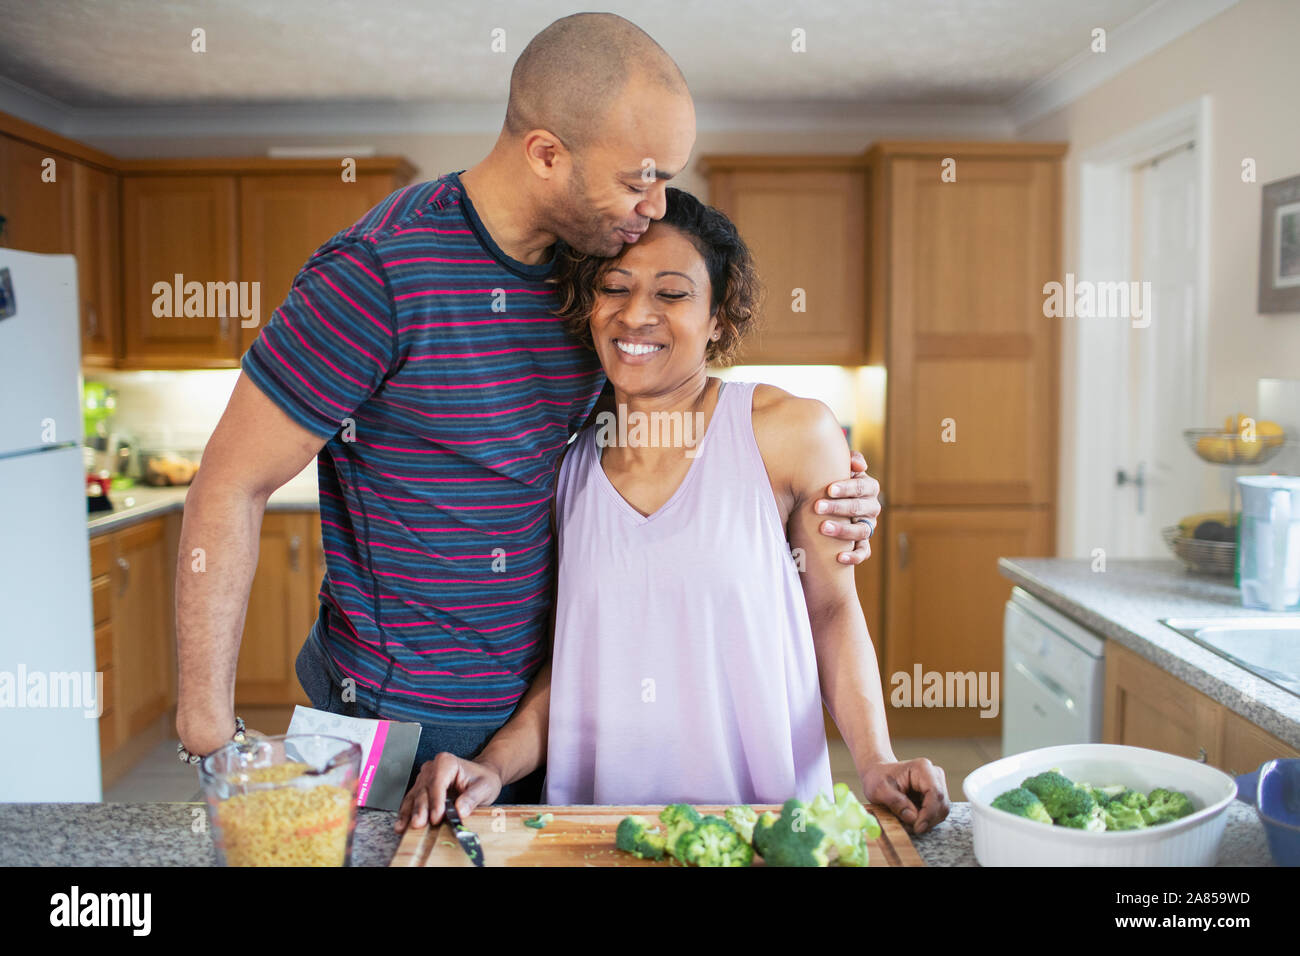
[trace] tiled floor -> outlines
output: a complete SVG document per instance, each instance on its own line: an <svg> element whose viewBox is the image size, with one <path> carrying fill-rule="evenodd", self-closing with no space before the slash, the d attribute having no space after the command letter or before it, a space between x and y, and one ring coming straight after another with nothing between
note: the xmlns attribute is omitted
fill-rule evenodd
<svg viewBox="0 0 1300 956"><path fill-rule="evenodd" d="M174 740L161 743L104 795L104 802L168 802L197 800L199 787L196 770L179 762L176 757ZM1000 738L929 739L897 739L893 741L896 755L902 760L923 756L944 769L951 799L962 800L961 781L974 769L1001 756ZM837 739L830 746L833 779L849 782L860 795L861 787L847 747Z"/></svg>
<svg viewBox="0 0 1300 956"><path fill-rule="evenodd" d="M1002 756L1000 737L982 738L897 738L892 741L896 756L901 760L926 757L944 770L951 801L962 801L966 799L961 788L961 781L975 769ZM861 796L861 786L849 751L842 741L837 740L830 743L831 764L833 780L848 782Z"/></svg>
<svg viewBox="0 0 1300 956"><path fill-rule="evenodd" d="M115 784L105 791L103 801L109 803L170 802L196 801L200 799L197 769L180 762L177 757L175 739L169 739L161 742Z"/></svg>

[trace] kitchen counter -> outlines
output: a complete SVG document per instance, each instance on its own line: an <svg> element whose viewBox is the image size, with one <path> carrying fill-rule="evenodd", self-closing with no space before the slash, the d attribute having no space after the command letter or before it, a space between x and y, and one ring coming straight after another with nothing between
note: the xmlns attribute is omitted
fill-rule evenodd
<svg viewBox="0 0 1300 956"><path fill-rule="evenodd" d="M204 803L154 803L150 804L0 804L0 866L212 866L215 861ZM970 804L954 802L949 817L933 831L912 839L919 854L928 866L976 866L972 845ZM1218 860L1218 866L1271 865L1265 833L1252 807L1235 800L1226 810L1227 822ZM400 835L391 830L397 814L387 811L361 810L354 837L353 862L355 866L387 866L400 843Z"/></svg>
<svg viewBox="0 0 1300 956"><path fill-rule="evenodd" d="M1005 577L1081 625L1107 639L1114 640L1293 747L1300 748L1300 699L1194 642L1161 623L1161 617L1222 618L1289 615L1241 607L1239 591L1226 579L1191 573L1175 560L1108 560L1105 572L1093 572L1090 559L1000 558L999 569Z"/></svg>
<svg viewBox="0 0 1300 956"><path fill-rule="evenodd" d="M188 486L159 487L144 485L138 485L132 488L112 491L109 496L115 507L113 511L91 512L88 516L88 528L90 537L123 528L139 522L183 510ZM271 494L267 506L267 511L287 511L318 510L319 504L315 465L314 461L307 469Z"/></svg>

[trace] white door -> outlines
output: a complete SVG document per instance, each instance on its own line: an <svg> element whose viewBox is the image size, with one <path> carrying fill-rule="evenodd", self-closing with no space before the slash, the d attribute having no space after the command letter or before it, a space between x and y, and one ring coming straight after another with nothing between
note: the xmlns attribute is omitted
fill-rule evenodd
<svg viewBox="0 0 1300 956"><path fill-rule="evenodd" d="M1118 487L1120 524L1125 530L1123 557L1168 557L1160 531L1197 509L1204 464L1194 455L1183 437L1183 429L1205 424L1200 418L1205 385L1196 317L1197 245L1197 164L1195 147L1183 146L1138 168L1134 173L1134 211L1133 272L1145 297L1143 317L1122 327L1128 354L1126 391L1127 451L1120 469L1133 479Z"/></svg>

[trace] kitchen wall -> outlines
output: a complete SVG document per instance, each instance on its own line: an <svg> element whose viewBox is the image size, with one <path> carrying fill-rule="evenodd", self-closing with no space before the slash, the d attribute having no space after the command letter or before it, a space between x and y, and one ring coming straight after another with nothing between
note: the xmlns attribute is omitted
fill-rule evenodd
<svg viewBox="0 0 1300 956"><path fill-rule="evenodd" d="M1300 361L1300 314L1259 314L1256 309L1262 184L1300 174L1300 115L1294 82L1296 57L1300 56L1300 4L1292 0L1244 0L1149 56L1067 106L1017 130L1017 138L1069 141L1066 161L1064 271L1078 271L1079 156L1099 144L1208 93L1211 98L1211 187L1208 409L1215 414L1208 426L1231 413L1256 411L1259 378L1294 378ZM1075 507L1073 444L1068 433L1063 434L1058 528L1060 553L1074 554L1070 517ZM1074 329L1071 322L1062 329L1062 422L1073 421L1075 413L1071 355ZM1207 468L1207 507L1223 507L1219 476ZM1257 183L1242 183L1242 159L1249 157L1257 162Z"/></svg>

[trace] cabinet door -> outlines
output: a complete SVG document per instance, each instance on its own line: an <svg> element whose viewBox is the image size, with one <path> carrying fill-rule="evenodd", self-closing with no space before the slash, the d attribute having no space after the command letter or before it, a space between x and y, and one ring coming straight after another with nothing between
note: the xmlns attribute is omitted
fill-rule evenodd
<svg viewBox="0 0 1300 956"><path fill-rule="evenodd" d="M1255 771L1264 762L1274 759L1300 758L1300 751L1225 708L1223 716L1223 739L1221 768L1230 774L1237 775Z"/></svg>
<svg viewBox="0 0 1300 956"><path fill-rule="evenodd" d="M1053 501L1055 483L1057 322L1043 317L1043 283L1059 278L1059 163L1053 159L958 158L955 181L943 182L938 158L893 158L887 161L889 296L887 457L891 500L899 505L1047 504Z"/></svg>
<svg viewBox="0 0 1300 956"><path fill-rule="evenodd" d="M916 667L922 672L985 674L985 691L992 692L992 674L999 674L997 693L1001 694L1003 608L1010 586L996 569L999 556L1047 554L1050 520L1047 509L911 509L895 506L883 512L880 527L886 552L883 685L891 733L903 736L997 736L1001 730L1001 717L980 717L980 707L968 699L965 707L892 706L893 675L906 675L905 688L915 683Z"/></svg>
<svg viewBox="0 0 1300 956"><path fill-rule="evenodd" d="M118 299L120 275L120 257L118 181L115 175L77 162L74 168L74 200L75 253L78 261L78 278L81 303L82 361L85 366L111 366L117 356L118 340Z"/></svg>
<svg viewBox="0 0 1300 956"><path fill-rule="evenodd" d="M103 675L103 705L99 721L100 749L101 761L115 751L118 745L116 698L116 675L113 633L113 543L110 536L105 535L90 540L91 583L96 670Z"/></svg>
<svg viewBox="0 0 1300 956"><path fill-rule="evenodd" d="M314 620L308 597L310 582L315 573L310 523L313 517L296 511L265 514L260 539L258 564L250 594L236 673L236 703L240 706L265 706L308 701L300 691L294 666L296 656Z"/></svg>
<svg viewBox="0 0 1300 956"><path fill-rule="evenodd" d="M860 167L840 169L737 169L716 171L710 178L710 201L730 217L752 253L766 294L758 326L746 340L738 362L749 364L816 364L861 365L865 360L866 332L866 232L865 171Z"/></svg>
<svg viewBox="0 0 1300 956"><path fill-rule="evenodd" d="M1106 647L1106 681L1103 738L1105 742L1146 748L1170 753L1219 766L1224 762L1221 746L1224 710L1221 705L1120 644L1108 640Z"/></svg>
<svg viewBox="0 0 1300 956"><path fill-rule="evenodd" d="M5 220L0 242L9 248L44 254L65 254L73 252L74 160L16 139L0 136L0 214ZM54 180L48 181L52 173Z"/></svg>
<svg viewBox="0 0 1300 956"><path fill-rule="evenodd" d="M142 731L167 710L172 666L172 615L167 605L168 586L165 576L171 566L164 553L164 522L160 518L114 533L113 652L116 675L114 708L118 713L117 728L120 743Z"/></svg>
<svg viewBox="0 0 1300 956"><path fill-rule="evenodd" d="M123 245L124 367L142 368L235 367L238 363L238 301L231 307L226 290L239 279L236 249L236 189L234 176L149 176L126 176L122 189ZM188 299L183 288L187 283L201 283L203 294ZM182 285L178 315L175 287L178 280Z"/></svg>
<svg viewBox="0 0 1300 956"><path fill-rule="evenodd" d="M295 277L312 253L340 230L350 226L391 192L394 186L390 175L359 174L355 182L344 182L338 173L278 175L240 176L240 278L260 282L260 321L255 327L241 327L240 354L247 349L276 308L284 301Z"/></svg>

